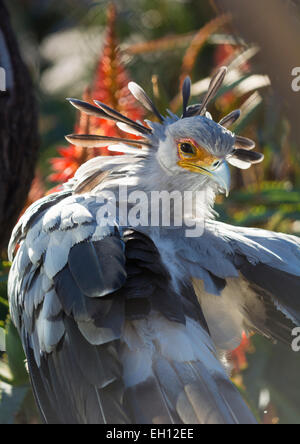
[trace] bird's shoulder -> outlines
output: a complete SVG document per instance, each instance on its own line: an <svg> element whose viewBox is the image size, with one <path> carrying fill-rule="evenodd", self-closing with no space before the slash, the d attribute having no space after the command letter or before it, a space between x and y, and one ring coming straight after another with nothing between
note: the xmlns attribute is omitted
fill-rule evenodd
<svg viewBox="0 0 300 444"><path fill-rule="evenodd" d="M71 315L79 322L93 322L103 308L105 297L114 300L115 310L120 303L123 307L127 318L137 318L146 317L152 310L156 310L170 320L185 323L185 314L195 318L205 325L192 285L188 281L174 285L172 270L163 254L166 249L162 249L146 234L129 227L119 227L117 221L111 225L101 223L103 201L94 196L73 194L68 191L45 197L30 207L20 220L14 231L10 245L10 255L16 250L9 278L9 293L12 315L17 326L23 325L31 333L34 319L41 316L42 310L50 310L44 316L53 318L60 313ZM117 330L119 335L122 322ZM118 307L119 313L123 310Z"/></svg>
<svg viewBox="0 0 300 444"><path fill-rule="evenodd" d="M9 246L9 256L12 261L12 265L9 277L9 295L12 313L21 311L24 304L28 305L27 310L28 317L32 316L32 310L40 305L44 300L47 294L53 289L54 277L66 267L72 249L84 243L88 245L115 234L115 227L103 227L97 223L97 211L100 206L95 198L89 195L75 195L70 191L62 191L45 197L31 205L18 222L12 234Z"/></svg>

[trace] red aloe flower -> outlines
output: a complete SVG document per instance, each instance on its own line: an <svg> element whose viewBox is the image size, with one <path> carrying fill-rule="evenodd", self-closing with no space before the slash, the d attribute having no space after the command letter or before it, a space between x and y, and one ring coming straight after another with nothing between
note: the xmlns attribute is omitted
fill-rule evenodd
<svg viewBox="0 0 300 444"><path fill-rule="evenodd" d="M92 94L93 98L110 106L134 120L139 120L143 118L143 111L136 104L135 100L129 91L127 86L130 80L127 72L122 62L121 55L119 49L119 43L117 38L115 29L116 17L116 8L112 3L108 10L108 25L106 37L106 42L103 50L103 54L98 64L96 76L93 87ZM113 122L92 117L91 120L92 129L109 136L119 136L121 133Z"/></svg>
<svg viewBox="0 0 300 444"><path fill-rule="evenodd" d="M116 8L113 4L108 7L108 22L104 48L96 72L95 78L92 89L87 88L83 96L84 100L93 104L93 99L100 101L115 109L134 120L141 120L144 115L142 110L136 103L129 91L127 86L130 80L122 61L121 55L119 51L119 43L116 34ZM54 172L49 178L50 181L62 183L73 177L78 167L91 158L100 155L111 155L106 148L101 148L87 149L72 145L68 148L64 147L58 148L58 152L61 157L51 159L52 168ZM85 115L80 113L75 130L76 134L96 134L115 137L122 137L124 134L116 126L114 122Z"/></svg>
<svg viewBox="0 0 300 444"><path fill-rule="evenodd" d="M61 183L65 182L73 176L79 167L81 165L88 160L92 153L93 155L95 150L88 150L82 147L71 145L68 147L62 147L58 148L58 152L61 157L53 158L49 160L52 166L54 173L49 176L49 181ZM78 134L90 134L90 116L79 112L79 118L77 123L75 127L75 132ZM88 88L83 95L83 100L90 101L90 94Z"/></svg>
<svg viewBox="0 0 300 444"><path fill-rule="evenodd" d="M243 334L241 344L234 350L229 354L229 359L232 365L233 365L233 369L235 373L239 373L242 370L246 369L248 364L247 360L246 353L250 351L251 347L251 342L250 340L244 332Z"/></svg>

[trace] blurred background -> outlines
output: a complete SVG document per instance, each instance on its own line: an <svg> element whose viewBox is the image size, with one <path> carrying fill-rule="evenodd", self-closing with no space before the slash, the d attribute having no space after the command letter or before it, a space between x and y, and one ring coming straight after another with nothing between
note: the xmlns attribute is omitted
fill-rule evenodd
<svg viewBox="0 0 300 444"><path fill-rule="evenodd" d="M12 136L8 143L2 141L2 152L11 144L17 163L11 162L12 172L5 171L13 190L23 190L13 199L3 196L2 214L10 214L2 224L10 229L26 207L70 178L81 164L94 155L108 155L105 149L86 150L66 144L64 134L86 131L106 135L115 135L116 129L108 123L78 115L64 98L71 97L100 100L135 119L149 117L131 100L126 85L130 79L139 83L154 97L161 110L168 108L180 114L181 98L178 94L180 85L186 74L192 77L192 103L198 103L206 90L211 74L221 65L229 65L229 75L210 110L216 120L236 108L242 108L243 114L233 130L257 141L258 150L264 153L266 161L246 171L232 169L233 187L229 199L218 198L217 207L221 220L234 225L253 226L300 235L300 170L298 109L300 94L292 90L292 69L300 64L299 49L300 9L298 0L271 0L244 2L233 0L118 0L114 2L85 0L10 0L5 3L10 13L11 29L0 27L0 65L4 64L2 35L8 33L12 43L5 49L11 57L13 69L24 71L23 80L29 74L26 86L19 84L19 118L14 128L18 131L18 138ZM233 370L233 379L260 422L267 424L300 424L300 356L280 344L274 345L255 335L250 338L244 337L240 347L230 354ZM6 284L9 265L5 252L7 235L1 240L2 258L0 265L0 333L6 334L6 353L0 354L0 424L39 423L27 376L22 349L16 331L9 321ZM0 93L0 100L15 101L9 112L15 117L18 97L13 88L5 94ZM16 51L20 52L23 62L12 58ZM14 209L7 211L13 200Z"/></svg>

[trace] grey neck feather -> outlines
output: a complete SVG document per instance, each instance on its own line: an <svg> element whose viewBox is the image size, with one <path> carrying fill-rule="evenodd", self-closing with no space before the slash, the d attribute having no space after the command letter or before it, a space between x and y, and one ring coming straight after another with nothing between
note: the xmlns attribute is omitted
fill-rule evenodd
<svg viewBox="0 0 300 444"><path fill-rule="evenodd" d="M113 192L119 205L119 189L126 187L126 197L130 193L143 191L146 195L150 203L153 192L160 193L165 192L169 193L180 192L184 203L184 192L188 192L192 193L193 201L193 213L188 217L196 217L197 215L206 220L214 218L216 214L213 208L217 191L213 182L203 176L184 171L178 174L167 174L158 159L157 151L155 151L147 156L118 156L102 158L94 159L86 164L79 170L74 179L68 186L72 187L80 181L85 179L89 174L93 174L98 170L99 174L104 171L110 170L109 176L93 189L92 194L96 196L104 195L107 192ZM171 205L171 226L174 219L174 209ZM186 208L182 204L182 217L184 221ZM151 208L149 203L149 212ZM123 199L125 195L123 192Z"/></svg>

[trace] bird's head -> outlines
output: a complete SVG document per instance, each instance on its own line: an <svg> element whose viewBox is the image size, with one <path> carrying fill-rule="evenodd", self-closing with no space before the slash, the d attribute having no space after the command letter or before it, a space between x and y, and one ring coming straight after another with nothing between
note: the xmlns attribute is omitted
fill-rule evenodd
<svg viewBox="0 0 300 444"><path fill-rule="evenodd" d="M76 145L91 147L108 146L109 150L148 157L146 176L151 183L151 187L155 187L159 181L160 185L165 184L165 190L175 189L180 191L189 190L201 190L204 186L212 188L214 192L223 192L228 194L230 186L230 175L229 164L242 169L248 169L252 164L263 161L263 154L251 151L255 146L254 142L248 138L237 136L228 129L240 116L240 110L234 111L217 123L207 111L207 106L217 93L223 82L228 68L221 67L211 80L208 91L201 104L188 106L191 93L191 82L189 77L185 79L182 89L183 103L183 112L181 118L169 111L167 116L162 116L152 101L141 87L135 83L131 82L128 87L134 97L156 116L158 122L146 121L147 125L132 120L102 103L95 101L96 106L74 99L69 99L74 106L85 113L99 117L114 120L120 129L127 133L140 136L139 140L115 138L89 135L75 135L67 136L67 140Z"/></svg>
<svg viewBox="0 0 300 444"><path fill-rule="evenodd" d="M194 116L179 120L166 126L165 131L165 135L159 142L157 154L157 159L164 172L168 177L173 176L176 180L186 184L186 188L201 189L204 184L210 184L219 190L228 194L230 186L230 172L227 160L234 150L235 138L232 133L209 118L205 116Z"/></svg>

